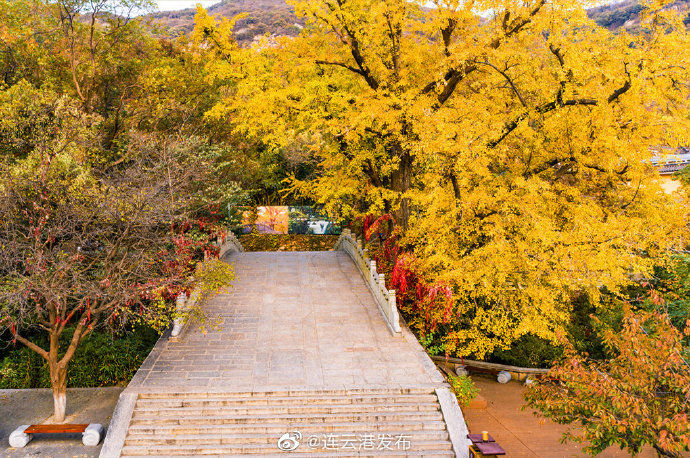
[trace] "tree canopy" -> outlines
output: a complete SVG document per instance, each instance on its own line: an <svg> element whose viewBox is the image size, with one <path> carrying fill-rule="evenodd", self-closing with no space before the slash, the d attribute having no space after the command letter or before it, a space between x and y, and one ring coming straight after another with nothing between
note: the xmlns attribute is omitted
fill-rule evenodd
<svg viewBox="0 0 690 458"><path fill-rule="evenodd" d="M414 266L427 279L450 287L453 301L430 301L430 310L412 324L425 332L439 324L453 325L446 335L445 349L460 355L483 355L530 332L550 340L567 319L572 295L586 293L595 298L603 287L615 292L635 275L644 276L674 242L683 228L685 211L679 197L662 193L657 172L648 164L654 147L688 142L687 32L680 15L664 7L670 2L647 2L643 17L644 33L612 32L597 25L586 16L587 2L437 1L428 8L420 2L352 0L294 1L294 6L310 25L298 38L257 46L234 57L233 92L207 114L208 118L235 123L237 131L280 150L298 145L317 160L319 174L311 180L293 179L292 191L311 197L334 215L351 218L391 213L399 230L402 248L415 256Z"/></svg>

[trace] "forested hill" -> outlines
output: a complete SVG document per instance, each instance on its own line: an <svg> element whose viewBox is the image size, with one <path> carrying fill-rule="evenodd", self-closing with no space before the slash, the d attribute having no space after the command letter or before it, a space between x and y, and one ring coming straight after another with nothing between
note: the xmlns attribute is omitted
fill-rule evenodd
<svg viewBox="0 0 690 458"><path fill-rule="evenodd" d="M214 15L219 14L230 19L240 13L249 13L247 17L238 21L235 27L237 39L242 43L250 42L256 37L266 34L282 36L286 35L293 36L298 34L304 22L295 15L292 7L286 4L285 0L225 0L208 8L209 14ZM184 10L160 12L152 15L168 33L174 36L183 34L192 30L194 21L195 8L184 9Z"/></svg>
<svg viewBox="0 0 690 458"><path fill-rule="evenodd" d="M640 14L643 8L639 0L626 0L590 9L588 12L589 16L599 24L610 29L624 28L633 31L640 26ZM670 7L689 12L685 20L686 25L690 25L690 0L678 0Z"/></svg>
<svg viewBox="0 0 690 458"><path fill-rule="evenodd" d="M242 43L250 42L256 37L266 34L281 36L285 35L292 36L296 35L304 24L302 20L295 16L293 8L286 4L284 0L225 0L208 8L209 13L213 15L218 14L231 18L242 12L250 13L247 17L238 21L236 28L237 38ZM589 14L598 24L613 30L621 27L634 31L639 25L639 18L642 7L639 0L625 0L615 3L590 9ZM161 12L152 15L164 29L172 36L176 36L192 31L195 9L191 8L184 10ZM673 7L689 12L685 23L690 26L690 0L680 0L674 3Z"/></svg>

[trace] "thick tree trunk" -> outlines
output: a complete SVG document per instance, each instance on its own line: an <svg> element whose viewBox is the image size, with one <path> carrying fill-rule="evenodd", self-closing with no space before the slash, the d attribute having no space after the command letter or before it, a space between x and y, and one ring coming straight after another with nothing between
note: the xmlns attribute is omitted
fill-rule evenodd
<svg viewBox="0 0 690 458"><path fill-rule="evenodd" d="M413 157L405 151L400 154L400 160L398 168L392 175L392 186L393 190L400 194L399 201L398 201L393 214L397 224L401 226L403 230L407 230L409 224L410 214L410 199L402 195L410 189L412 180L412 169Z"/></svg>
<svg viewBox="0 0 690 458"><path fill-rule="evenodd" d="M56 363L55 364L51 363L50 368L51 384L53 392L54 410L53 421L56 423L64 422L66 410L66 398L67 372L66 367L63 367Z"/></svg>

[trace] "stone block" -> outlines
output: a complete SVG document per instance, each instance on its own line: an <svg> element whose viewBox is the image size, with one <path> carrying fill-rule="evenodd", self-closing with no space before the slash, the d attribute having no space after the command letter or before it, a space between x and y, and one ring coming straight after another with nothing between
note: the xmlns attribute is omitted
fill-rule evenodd
<svg viewBox="0 0 690 458"><path fill-rule="evenodd" d="M31 425L21 425L12 432L9 437L9 443L11 447L20 448L24 447L32 440L33 436L32 434L28 434L24 432Z"/></svg>
<svg viewBox="0 0 690 458"><path fill-rule="evenodd" d="M88 425L86 429L82 434L82 443L87 446L97 446L100 442L104 432L104 429L102 425L97 423L93 423Z"/></svg>
<svg viewBox="0 0 690 458"><path fill-rule="evenodd" d="M503 384L508 383L511 379L512 377L509 371L500 371L497 376L497 380L498 382Z"/></svg>

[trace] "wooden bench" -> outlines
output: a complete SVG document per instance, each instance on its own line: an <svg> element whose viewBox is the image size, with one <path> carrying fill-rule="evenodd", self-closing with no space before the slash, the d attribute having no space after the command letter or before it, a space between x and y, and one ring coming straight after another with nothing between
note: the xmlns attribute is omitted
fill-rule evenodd
<svg viewBox="0 0 690 458"><path fill-rule="evenodd" d="M469 449L469 458L490 457L496 457L500 455L506 455L505 451L501 446L496 443L494 438L487 433L483 434L468 434L467 436L472 443Z"/></svg>
<svg viewBox="0 0 690 458"><path fill-rule="evenodd" d="M57 424L35 425L24 425L20 426L11 433L9 439L10 446L17 448L25 447L33 438L33 434L57 434L82 433L82 444L89 446L94 446L100 443L104 430L101 424L94 423L92 424Z"/></svg>
<svg viewBox="0 0 690 458"><path fill-rule="evenodd" d="M31 425L23 432L29 434L55 434L78 433L83 433L89 425L87 424L49 424L47 425Z"/></svg>

